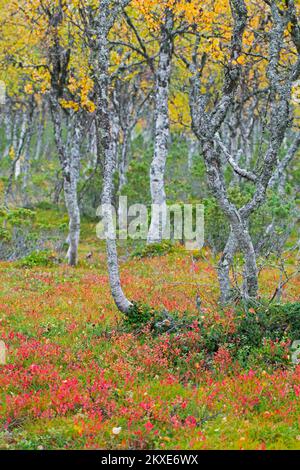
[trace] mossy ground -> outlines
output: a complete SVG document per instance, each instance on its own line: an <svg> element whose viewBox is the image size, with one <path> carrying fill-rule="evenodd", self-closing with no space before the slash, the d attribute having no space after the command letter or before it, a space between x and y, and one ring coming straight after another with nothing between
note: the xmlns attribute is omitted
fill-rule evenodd
<svg viewBox="0 0 300 470"><path fill-rule="evenodd" d="M203 367L201 354L189 352L183 354L177 343L178 339L164 335L153 337L146 331L143 336L123 330L121 316L116 309L109 292L104 245L95 237L95 223L83 221L79 266L75 270L65 265L24 269L13 263L0 263L0 333L8 348L8 363L0 369L1 406L0 411L0 447L11 449L60 449L64 448L147 449L300 449L299 417L300 413L300 366L271 367L259 362L254 366L243 368L232 360L225 350L216 351L210 368ZM182 315L197 314L195 295L201 293L203 316L218 323L218 289L216 273L210 253L204 250L194 266L191 260L191 254L180 248L165 256L136 259L126 255L129 248L123 245L120 249L122 285L128 297L160 309L164 308ZM277 285L278 273L275 269L266 269L261 276L261 295L270 295ZM299 299L300 279L296 277L284 290L283 302ZM51 211L39 211L39 220L62 224L62 215ZM195 345L196 333L191 329L185 339ZM227 313L229 328L232 314L230 308ZM122 427L119 434L112 433L114 427Z"/></svg>

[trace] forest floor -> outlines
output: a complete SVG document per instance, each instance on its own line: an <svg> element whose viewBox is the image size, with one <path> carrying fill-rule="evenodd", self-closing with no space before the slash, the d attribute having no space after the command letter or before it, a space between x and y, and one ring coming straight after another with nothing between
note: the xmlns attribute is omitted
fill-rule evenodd
<svg viewBox="0 0 300 470"><path fill-rule="evenodd" d="M83 231L84 242L81 249L79 266L75 269L66 266L23 268L16 263L0 263L0 335L8 347L8 363L0 368L0 448L17 449L154 449L300 449L299 417L300 413L300 366L273 368L262 366L243 368L232 360L228 351L221 349L215 353L210 368L203 367L201 356L179 348L178 337L164 334L155 337L145 330L143 335L124 330L122 320L113 303L109 290L103 245L92 236L87 225ZM229 329L233 326L232 309L227 310L223 319L219 319L217 303L218 292L216 274L210 254L205 252L193 267L190 254L182 249L165 256L139 260L121 257L122 284L128 298L171 311L197 313L195 300L198 289L202 299L202 316L214 322L226 321ZM278 272L267 270L262 273L261 283L264 295L270 295L276 287ZM284 301L294 301L299 297L300 283L299 277L287 285L284 294ZM192 344L196 337L191 329L187 335ZM86 259L86 254L91 251L92 259Z"/></svg>

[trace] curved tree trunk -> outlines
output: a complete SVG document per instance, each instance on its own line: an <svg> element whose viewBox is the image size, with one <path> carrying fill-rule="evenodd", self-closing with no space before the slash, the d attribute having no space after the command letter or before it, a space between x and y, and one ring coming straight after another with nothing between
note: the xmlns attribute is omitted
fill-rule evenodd
<svg viewBox="0 0 300 470"><path fill-rule="evenodd" d="M131 304L125 295L122 289L121 284L119 270L118 258L116 242L116 234L114 229L113 233L107 234L106 239L107 262L108 268L111 292L117 308L123 313L127 313L131 306ZM112 205L113 195L113 176L115 168L113 147L111 143L105 150L104 180L103 184L102 201L103 213L106 227L114 227L113 215L114 209Z"/></svg>
<svg viewBox="0 0 300 470"><path fill-rule="evenodd" d="M113 227L113 194L114 190L113 183L113 176L116 168L115 151L113 139L113 127L112 116L109 107L109 91L110 79L108 67L109 67L109 53L108 36L112 23L107 22L110 16L111 6L109 0L101 0L98 15L96 19L97 37L97 44L95 62L95 71L97 78L97 93L96 112L97 126L101 133L101 150L104 155L104 167L102 197L102 212L106 227ZM132 305L126 297L121 286L115 233L106 233L106 240L107 262L111 292L115 303L118 309L123 313L127 313ZM123 1L124 7L129 2Z"/></svg>
<svg viewBox="0 0 300 470"><path fill-rule="evenodd" d="M245 264L243 276L244 281L243 294L245 298L256 297L258 292L258 275L255 252L248 227L249 218L265 201L268 187L271 179L278 166L278 158L283 141L290 124L290 106L292 85L300 74L300 67L291 68L289 73L283 72L280 63L283 48L286 24L291 23L291 39L300 54L299 27L294 3L290 2L289 8L283 16L276 2L271 2L271 18L272 24L269 34L269 52L267 72L267 78L270 86L269 137L268 145L259 168L259 172L241 168L238 162L217 135L234 101L240 83L241 73L241 68L234 59L240 56L243 49L243 37L247 22L247 8L245 0L231 0L230 4L233 20L233 30L230 48L231 59L226 66L224 84L221 97L211 111L206 111L210 96L201 92L201 71L196 60L189 65L192 75L191 82L190 105L192 117L192 128L202 145L209 185L225 215L228 219L239 250L243 253ZM255 186L255 191L251 199L242 208L237 208L230 200L227 190L224 171L225 166L219 153L219 149L225 155L228 162L236 174L252 182ZM226 297L229 283L227 262L232 258L231 239L227 245L221 263L220 277ZM199 42L199 37L196 46L196 53Z"/></svg>

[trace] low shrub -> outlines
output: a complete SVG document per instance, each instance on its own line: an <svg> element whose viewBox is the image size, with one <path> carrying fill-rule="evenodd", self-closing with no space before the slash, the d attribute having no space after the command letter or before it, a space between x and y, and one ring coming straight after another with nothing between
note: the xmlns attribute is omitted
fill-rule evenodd
<svg viewBox="0 0 300 470"><path fill-rule="evenodd" d="M295 303L279 304L272 304L262 303L258 306L254 306L237 312L236 320L237 328L236 332L241 341L241 345L248 344L252 346L259 346L264 338L269 338L274 341L288 337L292 341L296 339L300 339L300 301Z"/></svg>
<svg viewBox="0 0 300 470"><path fill-rule="evenodd" d="M168 333L170 339L178 353L173 359L176 364L188 357L191 361L193 356L197 357L201 356L207 368L214 367L215 357L231 355L232 360L246 368L261 366L265 368L269 366L274 368L286 366L290 361L290 348L293 341L300 338L300 302L286 304L261 304L255 308L250 306L246 308L237 307L229 318L226 310L218 312L217 319L213 315L211 319L205 316L201 317L187 314L179 317L178 312L156 311L150 307L135 303L125 317L125 326L130 329L141 332L146 331L154 338ZM222 355L217 353L223 351Z"/></svg>
<svg viewBox="0 0 300 470"><path fill-rule="evenodd" d="M7 261L17 261L29 256L32 252L55 251L61 252L66 236L67 227L65 223L62 223L58 226L51 224L40 223L36 220L38 215L35 212L28 209L18 208L11 210L0 207L0 260Z"/></svg>
<svg viewBox="0 0 300 470"><path fill-rule="evenodd" d="M157 314L154 309L146 305L137 302L133 302L131 307L127 313L124 319L124 323L127 328L132 329L137 329L141 328L154 321Z"/></svg>
<svg viewBox="0 0 300 470"><path fill-rule="evenodd" d="M3 242L9 242L11 239L11 234L7 229L3 228L0 227L0 240Z"/></svg>
<svg viewBox="0 0 300 470"><path fill-rule="evenodd" d="M135 258L141 259L142 258L151 258L157 256L161 256L174 252L176 248L172 242L168 240L165 240L159 243L155 243L140 247L136 248L134 252L132 253L132 257Z"/></svg>
<svg viewBox="0 0 300 470"><path fill-rule="evenodd" d="M54 256L52 252L46 251L34 251L19 261L18 262L18 266L22 267L22 268L45 267L49 267L53 266L59 262L59 260Z"/></svg>

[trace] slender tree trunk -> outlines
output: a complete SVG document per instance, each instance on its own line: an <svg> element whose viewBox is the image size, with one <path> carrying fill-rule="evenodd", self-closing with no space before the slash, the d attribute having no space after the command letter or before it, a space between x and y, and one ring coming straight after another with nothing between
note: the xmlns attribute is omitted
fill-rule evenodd
<svg viewBox="0 0 300 470"><path fill-rule="evenodd" d="M82 139L82 129L79 116L75 127L70 152L69 174L69 178L64 178L64 189L65 201L69 217L69 233L68 238L69 248L67 254L68 262L70 266L76 266L78 259L78 250L80 235L80 213L78 201L78 194L77 189L80 171L80 146Z"/></svg>
<svg viewBox="0 0 300 470"><path fill-rule="evenodd" d="M114 111L110 111L110 117L111 137L111 142L114 161L116 166L118 161L119 147L119 141L120 129L119 120L116 112Z"/></svg>
<svg viewBox="0 0 300 470"><path fill-rule="evenodd" d="M31 125L29 130L27 134L25 146L24 151L24 162L22 168L22 178L23 176L22 184L22 188L23 206L28 208L30 204L29 200L28 189L28 185L30 166L30 156L31 144L33 133L33 126Z"/></svg>
<svg viewBox="0 0 300 470"><path fill-rule="evenodd" d="M67 254L68 264L71 266L76 266L78 261L78 250L80 235L80 213L78 204L77 193L77 181L67 182L65 179L64 184L64 189L65 201L69 217L69 234L67 239L69 246Z"/></svg>
<svg viewBox="0 0 300 470"><path fill-rule="evenodd" d="M119 270L118 258L115 235L115 230L111 237L108 235L106 239L107 261L111 292L116 305L121 312L126 313L130 310L131 304L126 297L122 289L121 284ZM107 227L112 227L114 223L113 216L114 209L112 204L113 196L113 176L115 168L114 163L114 155L112 145L109 145L105 151L104 179L103 183L102 202L103 212Z"/></svg>
<svg viewBox="0 0 300 470"><path fill-rule="evenodd" d="M82 120L82 116L77 114L73 118L74 132L71 139L64 143L62 135L62 111L56 97L54 92L50 97L51 108L55 139L62 171L65 202L69 218L69 232L67 240L69 247L67 254L68 262L70 266L76 266L78 259L78 249L80 234L80 212L78 202L77 188L80 170L80 146L83 135Z"/></svg>
<svg viewBox="0 0 300 470"><path fill-rule="evenodd" d="M118 165L119 175L119 184L118 191L119 195L123 195L122 194L123 187L127 184L127 178L128 156L128 151L129 147L130 133L128 129L124 129L123 132L123 140L121 146L119 166ZM118 204L118 213L119 221L124 220L127 216L126 211L124 214L124 208L123 204Z"/></svg>
<svg viewBox="0 0 300 470"><path fill-rule="evenodd" d="M102 197L102 204L104 219L107 226L113 226L113 194L114 190L113 185L113 177L116 167L114 147L113 139L112 118L109 107L109 92L110 78L108 69L109 63L109 55L108 34L111 26L108 26L108 20L111 5L109 1L103 0L100 4L98 16L96 20L97 26L97 41L96 58L97 92L96 115L98 128L101 132L101 149L104 155L104 167ZM118 309L125 314L129 311L131 304L122 290L120 278L116 241L116 237L107 235L106 240L107 262L111 292L115 303Z"/></svg>
<svg viewBox="0 0 300 470"><path fill-rule="evenodd" d="M37 137L35 153L35 160L37 160L40 158L43 140L44 129L45 123L45 113L46 115L45 103L42 103L40 114L38 118L38 122Z"/></svg>
<svg viewBox="0 0 300 470"><path fill-rule="evenodd" d="M16 153L14 163L14 175L16 181L19 177L21 172L21 162L20 160L26 139L27 135L27 127L28 115L25 111L23 114L23 118L21 127L20 132L18 147L17 146Z"/></svg>
<svg viewBox="0 0 300 470"><path fill-rule="evenodd" d="M128 129L123 130L123 139L121 147L120 159L119 166L119 193L121 194L122 189L127 183L127 173L128 159L128 155L129 143L130 137Z"/></svg>
<svg viewBox="0 0 300 470"><path fill-rule="evenodd" d="M7 186L5 193L4 200L4 205L7 206L8 204L9 198L12 193L13 179L18 179L21 169L20 160L24 146L26 142L26 138L32 123L32 117L34 108L32 102L29 109L23 112L21 127L18 135L18 126L20 122L17 115L16 120L13 139L14 157L12 164Z"/></svg>
<svg viewBox="0 0 300 470"><path fill-rule="evenodd" d="M274 186L278 185L278 190L279 194L283 195L285 190L286 181L287 175L286 171L288 167L291 163L297 153L300 146L300 132L295 137L293 142L287 151L285 156L278 164L278 166L271 179L269 183L269 188L274 188Z"/></svg>
<svg viewBox="0 0 300 470"><path fill-rule="evenodd" d="M10 102L10 99L5 107L4 114L5 135L6 145L4 150L3 155L4 158L8 156L9 155L9 151L11 147L12 143L14 126L13 123L13 114ZM1 154L0 159L2 156Z"/></svg>
<svg viewBox="0 0 300 470"><path fill-rule="evenodd" d="M197 150L198 142L193 138L189 136L188 139L188 168L189 172L191 172L193 165L194 158L196 154Z"/></svg>
<svg viewBox="0 0 300 470"><path fill-rule="evenodd" d="M222 96L210 113L206 111L209 101L209 96L201 93L201 75L196 62L191 63L190 68L193 73L191 81L192 87L190 98L190 103L192 118L192 127L202 146L207 173L209 185L225 215L228 219L239 250L243 253L245 264L243 276L244 280L244 297L256 297L258 290L258 276L255 252L248 228L249 217L264 203L269 184L278 164L278 157L285 135L291 123L290 105L292 85L300 75L300 69L297 61L297 66L283 72L280 63L283 48L286 26L290 21L291 27L291 39L300 55L299 26L294 3L291 1L288 9L283 14L276 2L270 2L271 19L273 23L269 33L269 54L267 70L267 77L270 87L269 119L268 123L269 135L268 145L257 174L239 167L238 163L230 152L220 141L218 134L219 130L235 100L235 96L240 83L241 69L233 60L227 63ZM251 199L242 208L237 208L230 200L227 190L224 172L224 163L220 157L219 150L223 152L234 171L240 176L255 184L255 191ZM231 0L230 4L234 23L231 44L231 59L238 57L243 49L243 37L247 22L247 8L245 0ZM227 244L221 263L221 280L224 284L225 298L228 285L227 263L231 258L230 240Z"/></svg>
<svg viewBox="0 0 300 470"><path fill-rule="evenodd" d="M231 231L218 266L218 276L221 294L220 299L221 304L225 304L231 300L232 294L232 288L230 276L230 268L232 265L235 252L237 247L235 238L233 232Z"/></svg>
<svg viewBox="0 0 300 470"><path fill-rule="evenodd" d="M173 41L171 33L173 26L173 16L171 11L167 9L164 23L161 28L162 33L158 68L156 75L155 118L155 131L154 154L150 170L150 184L152 204L161 210L152 212L151 222L148 235L148 243L153 243L162 240L164 228L165 228L167 211L164 181L165 170L170 133L169 124L169 109L168 105L169 95L169 86L171 70L171 64L173 49Z"/></svg>

